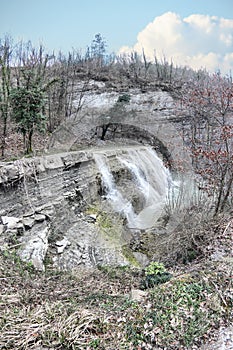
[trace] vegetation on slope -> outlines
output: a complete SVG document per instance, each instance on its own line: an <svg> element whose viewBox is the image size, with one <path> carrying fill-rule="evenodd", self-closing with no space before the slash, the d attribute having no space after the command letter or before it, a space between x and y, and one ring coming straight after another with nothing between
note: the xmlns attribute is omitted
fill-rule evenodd
<svg viewBox="0 0 233 350"><path fill-rule="evenodd" d="M68 272L63 272L52 269L48 261L46 272L42 274L35 271L30 264L26 264L20 261L13 248L7 251L1 250L0 257L1 284L0 289L0 348L5 350L44 349L81 349L126 349L130 350L149 349L200 349L200 346L215 335L218 328L230 324L233 319L233 282L232 278L233 266L231 253L232 245L232 222L222 224L219 230L221 234L221 249L225 249L226 255L214 261L209 258L208 254L200 256L190 264L177 264L166 269L173 275L167 282L155 285L148 289L142 288L142 284L147 274L167 272L162 264L153 264L145 271L136 269L103 267L98 269L86 269L81 268ZM211 247L214 251L218 236L209 245L208 253Z"/></svg>

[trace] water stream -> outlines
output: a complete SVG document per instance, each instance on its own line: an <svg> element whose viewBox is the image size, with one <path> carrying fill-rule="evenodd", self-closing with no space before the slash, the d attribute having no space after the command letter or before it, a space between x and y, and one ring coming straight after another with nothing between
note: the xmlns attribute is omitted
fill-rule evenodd
<svg viewBox="0 0 233 350"><path fill-rule="evenodd" d="M129 188L125 187L119 187L114 179L111 167L111 163L103 153L95 153L94 156L96 164L102 178L102 184L105 190L106 198L112 206L113 210L119 213L126 218L129 228L142 229L146 229L151 227L155 224L162 213L168 192L170 177L169 171L165 167L160 159L152 148L146 147L142 147L138 148L130 148L123 152L120 152L116 159L119 163L119 167L127 169L130 173L133 182L133 186ZM126 192L134 192L134 188L136 193L131 193L131 198L138 196L140 199L142 208L138 213Z"/></svg>

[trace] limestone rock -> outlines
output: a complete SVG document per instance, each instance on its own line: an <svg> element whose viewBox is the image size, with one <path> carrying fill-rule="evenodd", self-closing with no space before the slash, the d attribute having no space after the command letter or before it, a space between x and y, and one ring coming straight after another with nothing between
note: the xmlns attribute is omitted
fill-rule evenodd
<svg viewBox="0 0 233 350"><path fill-rule="evenodd" d="M217 341L215 340L211 341L208 343L201 346L200 350L232 350L233 348L233 326L228 326L230 327L221 327L218 333Z"/></svg>
<svg viewBox="0 0 233 350"><path fill-rule="evenodd" d="M144 254L140 252L133 252L133 254L135 258L139 263L142 267L146 267L149 263L149 261L148 257Z"/></svg>
<svg viewBox="0 0 233 350"><path fill-rule="evenodd" d="M62 270L69 270L79 266L84 266L90 268L98 265L115 266L129 265L129 262L122 252L122 242L115 237L114 236L115 241L110 240L108 241L100 232L98 227L92 223L85 221L85 219L79 219L78 221L71 225L69 229L67 230L63 239L55 242L56 249L56 253L53 257L54 266Z"/></svg>
<svg viewBox="0 0 233 350"><path fill-rule="evenodd" d="M10 162L7 164L1 163L0 170L0 183L3 184L7 182L11 182L19 180L23 177L24 173L21 162L19 161L15 161L17 162Z"/></svg>
<svg viewBox="0 0 233 350"><path fill-rule="evenodd" d="M22 219L22 221L26 229L28 229L32 228L33 224L34 226L35 221L34 217L26 217Z"/></svg>
<svg viewBox="0 0 233 350"><path fill-rule="evenodd" d="M62 240L58 241L55 243L57 247L57 253L59 254L63 253L66 247L71 244L67 238L65 236Z"/></svg>
<svg viewBox="0 0 233 350"><path fill-rule="evenodd" d="M86 217L87 222L94 223L95 223L97 219L97 215L95 214L91 214Z"/></svg>
<svg viewBox="0 0 233 350"><path fill-rule="evenodd" d="M16 217L2 216L1 219L3 225L7 225L8 230L9 229L12 229L16 227L20 220L20 219Z"/></svg>
<svg viewBox="0 0 233 350"><path fill-rule="evenodd" d="M20 252L20 256L24 261L31 262L36 269L40 271L44 271L45 267L44 266L44 260L47 252L48 246L49 227L45 227L41 232L38 232L36 236L28 240Z"/></svg>
<svg viewBox="0 0 233 350"><path fill-rule="evenodd" d="M4 225L1 225L0 223L0 236L4 231Z"/></svg>
<svg viewBox="0 0 233 350"><path fill-rule="evenodd" d="M148 293L144 291L137 289L132 289L130 295L130 297L132 301L136 301L140 302L144 300L147 297Z"/></svg>
<svg viewBox="0 0 233 350"><path fill-rule="evenodd" d="M44 214L35 214L35 221L39 222L43 222L45 219L46 218Z"/></svg>

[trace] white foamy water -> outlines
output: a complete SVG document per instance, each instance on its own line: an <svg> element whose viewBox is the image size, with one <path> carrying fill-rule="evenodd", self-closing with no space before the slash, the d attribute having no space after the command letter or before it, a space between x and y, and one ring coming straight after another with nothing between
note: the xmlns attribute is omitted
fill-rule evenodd
<svg viewBox="0 0 233 350"><path fill-rule="evenodd" d="M129 170L132 176L132 180L143 198L143 209L138 213L136 213L132 204L126 197L124 194L124 189L118 188L115 183L107 157L103 154L97 152L94 156L96 163L101 175L104 188L105 188L107 200L111 203L113 210L123 215L127 219L128 227L138 229L145 229L153 226L161 215L164 207L168 191L170 175L168 171L161 160L151 148L145 147L138 148L129 148L126 152L122 152L118 158L120 164Z"/></svg>

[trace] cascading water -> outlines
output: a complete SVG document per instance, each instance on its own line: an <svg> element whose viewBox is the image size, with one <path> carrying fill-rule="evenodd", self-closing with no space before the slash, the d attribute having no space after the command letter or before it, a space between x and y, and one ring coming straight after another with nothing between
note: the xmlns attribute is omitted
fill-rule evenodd
<svg viewBox="0 0 233 350"><path fill-rule="evenodd" d="M141 196L143 199L143 207L138 214L136 213L135 208L125 194L128 189L120 188L118 187L111 172L111 167L107 157L103 154L97 152L94 156L96 164L100 172L102 178L102 182L106 192L106 197L110 202L113 208L116 212L120 213L127 219L128 227L138 229L146 229L153 226L161 215L163 210L168 191L170 175L160 159L154 151L148 147L142 147L138 148L129 148L120 154L117 158L120 167L128 169L131 174L135 188L135 192L140 192Z"/></svg>
<svg viewBox="0 0 233 350"><path fill-rule="evenodd" d="M105 188L107 194L106 197L111 203L115 211L121 213L125 216L127 220L129 225L132 225L135 219L135 215L133 207L131 203L125 198L123 196L120 191L116 188L115 182L112 174L107 164L107 160L105 156L102 154L95 154L94 157L98 168L100 172L102 177L102 181Z"/></svg>

